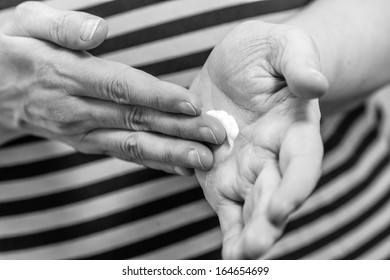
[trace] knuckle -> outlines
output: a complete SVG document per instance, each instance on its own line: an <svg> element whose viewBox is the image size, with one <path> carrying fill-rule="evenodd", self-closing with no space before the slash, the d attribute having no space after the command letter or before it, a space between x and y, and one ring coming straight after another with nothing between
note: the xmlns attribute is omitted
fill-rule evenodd
<svg viewBox="0 0 390 280"><path fill-rule="evenodd" d="M35 74L37 82L44 88L47 89L57 89L63 86L61 78L57 75L58 71L56 66L53 64L49 62L42 61L41 63L36 66L36 72Z"/></svg>
<svg viewBox="0 0 390 280"><path fill-rule="evenodd" d="M68 118L64 118L56 121L53 121L53 125L52 129L54 133L55 132L60 135L72 135L78 132L79 132L80 123L76 121L67 119Z"/></svg>
<svg viewBox="0 0 390 280"><path fill-rule="evenodd" d="M139 144L139 137L140 136L135 133L130 133L125 139L123 143L122 152L126 157L132 161L136 162L140 162L143 158L143 152L141 147Z"/></svg>
<svg viewBox="0 0 390 280"><path fill-rule="evenodd" d="M165 108L164 103L162 99L163 97L161 95L157 94L155 95L151 95L147 103L150 107L155 108L159 110L165 110Z"/></svg>
<svg viewBox="0 0 390 280"><path fill-rule="evenodd" d="M184 139L188 138L186 137L187 135L185 127L179 124L175 123L171 126L171 132L173 135L183 139Z"/></svg>
<svg viewBox="0 0 390 280"><path fill-rule="evenodd" d="M122 73L127 71L126 70L121 73L112 77L108 78L106 82L104 83L105 87L104 91L109 99L117 103L122 104L127 104L131 103L130 96L130 88L125 77L125 74Z"/></svg>
<svg viewBox="0 0 390 280"><path fill-rule="evenodd" d="M52 21L49 27L49 34L52 39L60 44L65 45L68 39L68 32L69 24L70 18L69 20L70 14L68 13L63 13L60 15L52 18L51 21Z"/></svg>
<svg viewBox="0 0 390 280"><path fill-rule="evenodd" d="M126 126L131 130L151 131L151 116L149 110L143 107L138 106L134 106L131 110L127 111L126 122L127 122Z"/></svg>
<svg viewBox="0 0 390 280"><path fill-rule="evenodd" d="M167 148L163 155L163 161L171 163L173 163L177 162L176 158L172 149L168 148Z"/></svg>
<svg viewBox="0 0 390 280"><path fill-rule="evenodd" d="M36 124L36 125L44 127L52 132L52 133L63 136L71 135L79 132L83 130L82 128L86 127L86 123L80 118L80 114L70 114L67 112L67 108L57 107L48 105L49 101L46 104L41 102L41 98L37 100L31 101L23 104L23 114L25 118L31 120L29 121Z"/></svg>

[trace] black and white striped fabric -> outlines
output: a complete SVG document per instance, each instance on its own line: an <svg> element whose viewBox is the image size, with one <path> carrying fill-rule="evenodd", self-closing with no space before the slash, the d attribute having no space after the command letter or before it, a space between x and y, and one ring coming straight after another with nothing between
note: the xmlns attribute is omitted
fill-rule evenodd
<svg viewBox="0 0 390 280"><path fill-rule="evenodd" d="M146 169L137 165L104 156L82 155L64 144L33 137L25 137L3 145L0 149L0 259L221 259L221 234L217 218L207 203L195 178L186 178ZM358 108L323 121L322 131L326 153L323 166L323 175L315 191L301 209L295 213L288 225L285 234L265 257L273 259L385 259L390 257L390 186L389 143L384 128L385 113L378 102L368 102ZM238 23L250 19L278 22L296 13L308 0L277 0L273 1L239 0L52 0L43 2L57 8L85 11L106 18L110 26L109 38L91 53L100 57L131 65L165 80L188 87L213 47ZM0 24L5 22L13 7L23 0L0 0Z"/></svg>

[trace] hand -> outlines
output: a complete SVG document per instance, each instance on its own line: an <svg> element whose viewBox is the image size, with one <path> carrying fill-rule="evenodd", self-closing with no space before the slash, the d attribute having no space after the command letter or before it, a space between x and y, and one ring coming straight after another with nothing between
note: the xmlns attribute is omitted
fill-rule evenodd
<svg viewBox="0 0 390 280"><path fill-rule="evenodd" d="M329 84L319 70L319 60L314 42L308 34L288 26L270 24L258 21L251 21L242 24L229 33L221 43L214 49L190 90L200 96L207 110L213 109L226 111L237 120L240 132L230 153L222 146L214 148L214 166L208 171L196 171L196 175L204 191L206 198L218 215L223 235L223 257L230 259L260 258L280 236L289 217L305 200L312 192L320 175L323 150L319 131L320 113L317 97L325 93Z"/></svg>
<svg viewBox="0 0 390 280"><path fill-rule="evenodd" d="M192 167L205 170L211 167L213 160L212 152L204 145L195 141L214 143L223 143L225 136L224 130L220 123L208 115L200 115L202 104L198 97L188 94L187 90L176 85L161 81L143 72L122 64L107 61L94 57L83 51L96 47L106 38L108 27L104 20L86 13L59 11L35 2L25 2L17 7L13 17L0 31L0 126L25 133L29 133L63 141L83 152L108 154L150 167L184 175L192 175Z"/></svg>

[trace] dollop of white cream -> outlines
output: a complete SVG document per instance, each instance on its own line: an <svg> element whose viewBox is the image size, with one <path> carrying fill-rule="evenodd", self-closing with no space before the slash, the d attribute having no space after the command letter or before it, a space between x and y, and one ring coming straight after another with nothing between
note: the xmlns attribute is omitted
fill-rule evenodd
<svg viewBox="0 0 390 280"><path fill-rule="evenodd" d="M234 117L228 114L226 111L222 110L212 110L205 112L208 114L214 117L219 120L224 127L226 131L227 137L226 141L229 146L229 148L228 153L232 150L234 143L234 142L237 137L239 133L239 128L237 123Z"/></svg>

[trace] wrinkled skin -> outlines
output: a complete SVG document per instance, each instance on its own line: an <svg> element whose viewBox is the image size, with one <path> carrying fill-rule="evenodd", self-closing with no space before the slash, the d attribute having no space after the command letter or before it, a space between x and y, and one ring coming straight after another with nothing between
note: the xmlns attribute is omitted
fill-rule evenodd
<svg viewBox="0 0 390 280"><path fill-rule="evenodd" d="M320 117L318 99L314 98L323 94L327 88L326 80L318 71L319 60L314 42L307 33L287 26L251 21L240 25L230 32L220 44L215 48L201 71L191 86L190 90L201 97L206 111L213 109L226 111L236 119L241 130L230 153L225 146L214 146L214 165L210 171L197 171L196 175L204 191L206 198L219 217L223 236L223 259L246 259L260 258L280 236L289 217L307 198L313 190L320 175L323 150L319 129Z"/></svg>
<svg viewBox="0 0 390 280"><path fill-rule="evenodd" d="M148 74L127 65L94 57L86 52L102 43L108 33L108 25L104 20L92 15L80 12L56 10L38 2L24 2L17 7L8 21L0 27L0 145L5 130L18 135L31 134L63 142L84 153L99 154L106 154L153 168L183 175L193 175L193 167L205 170L211 167L213 160L212 152L203 143L222 143L225 137L224 130L219 122L207 115L200 115L202 104L198 97L189 94L187 90L174 84L162 81ZM94 31L84 40L83 25L91 23Z"/></svg>

